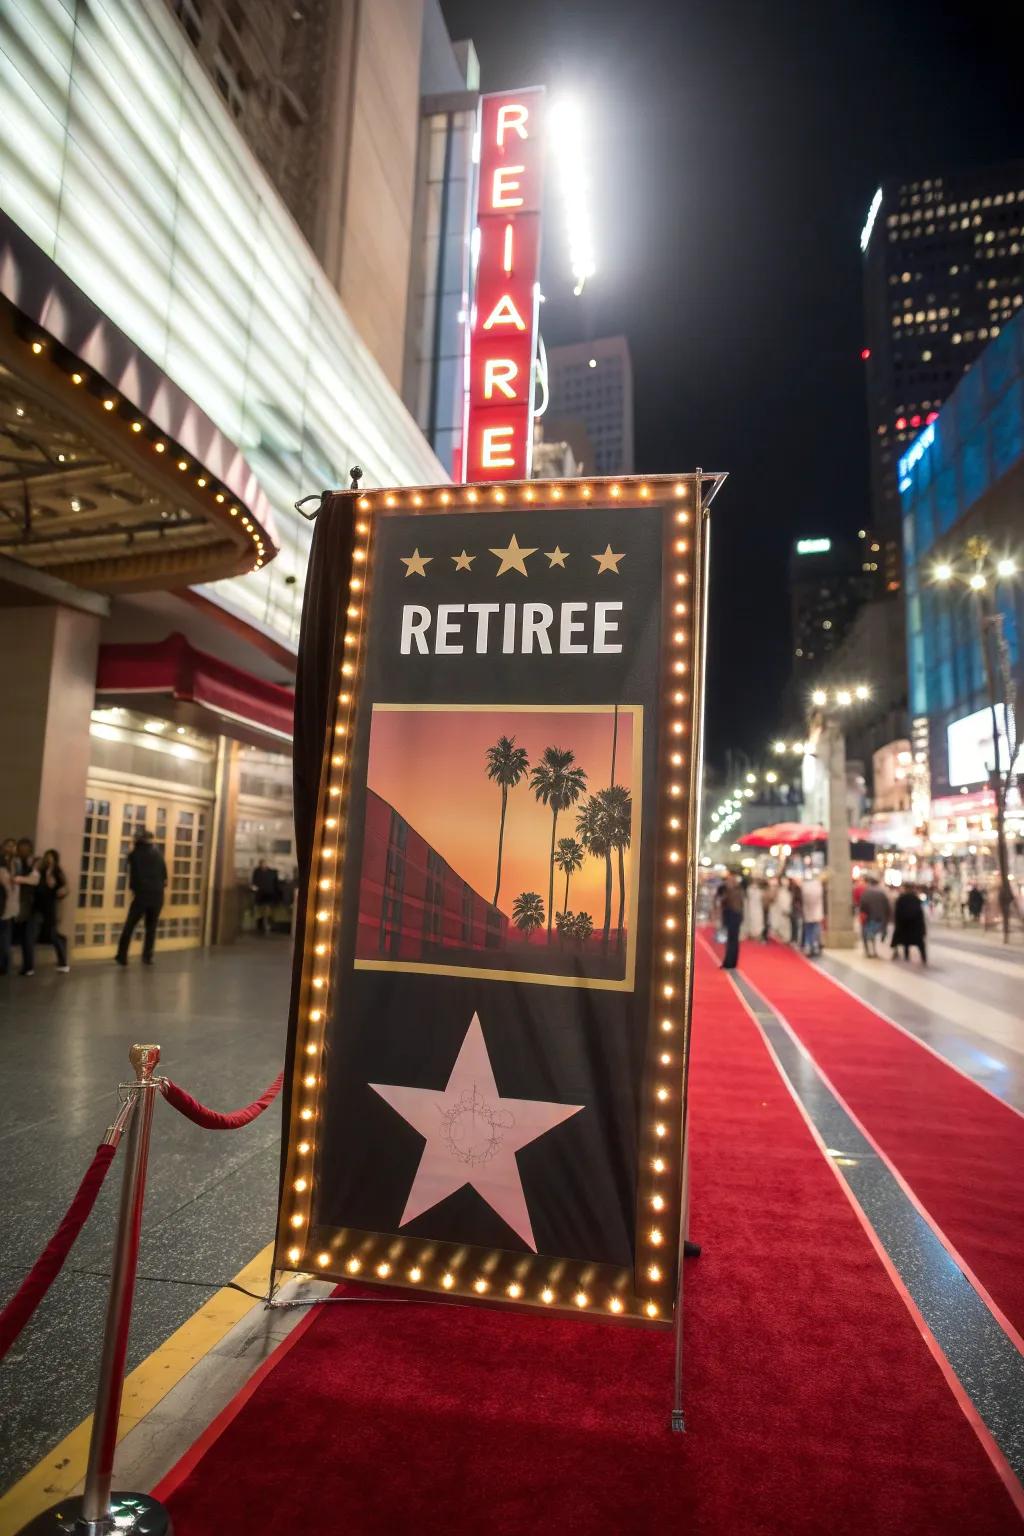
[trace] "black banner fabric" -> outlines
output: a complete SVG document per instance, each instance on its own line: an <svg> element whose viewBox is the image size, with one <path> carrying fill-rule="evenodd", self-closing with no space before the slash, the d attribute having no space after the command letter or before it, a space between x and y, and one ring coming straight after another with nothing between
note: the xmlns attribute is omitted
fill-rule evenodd
<svg viewBox="0 0 1024 1536"><path fill-rule="evenodd" d="M338 706L326 716L305 928L296 970L288 1144L282 1186L279 1264L514 1302L605 1309L650 1319L670 1317L676 1259L690 942L685 904L692 853L687 807L694 777L693 481L617 483L617 505L606 482L569 483L554 496L535 487L379 493L335 498L332 571L350 573L335 615L316 581L321 622L303 625L303 648L318 647L313 676L338 678Z"/></svg>

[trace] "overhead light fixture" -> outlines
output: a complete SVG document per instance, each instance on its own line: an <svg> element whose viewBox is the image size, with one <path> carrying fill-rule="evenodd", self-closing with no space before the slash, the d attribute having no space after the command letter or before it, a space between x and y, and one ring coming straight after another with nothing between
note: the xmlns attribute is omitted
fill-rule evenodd
<svg viewBox="0 0 1024 1536"><path fill-rule="evenodd" d="M596 271L591 221L590 190L586 151L587 137L584 115L577 100L564 99L553 104L549 112L549 142L552 146L558 163L558 172L562 193L569 248L570 269L574 280L574 294L581 294L586 282Z"/></svg>

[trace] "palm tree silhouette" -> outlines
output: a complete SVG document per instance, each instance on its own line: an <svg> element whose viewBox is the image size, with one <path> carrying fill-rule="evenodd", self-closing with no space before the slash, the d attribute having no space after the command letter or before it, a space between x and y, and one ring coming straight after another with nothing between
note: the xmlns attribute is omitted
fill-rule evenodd
<svg viewBox="0 0 1024 1536"><path fill-rule="evenodd" d="M497 908L500 887L504 832L509 789L517 786L529 769L528 753L524 747L515 747L515 738L502 735L497 742L486 750L487 777L501 786L501 804L495 889L492 905Z"/></svg>
<svg viewBox="0 0 1024 1536"><path fill-rule="evenodd" d="M549 863L548 922L548 941L550 944L553 921L555 854L557 820L559 812L575 804L586 787L587 775L581 768L574 766L576 756L571 750L548 746L544 749L541 762L532 769L530 784L536 799L552 809L552 828Z"/></svg>
<svg viewBox="0 0 1024 1536"><path fill-rule="evenodd" d="M625 900L624 851L631 843L632 800L629 790L620 785L613 784L599 793L608 818L608 829L611 845L617 854L619 891L618 920L617 924L618 944L622 947Z"/></svg>
<svg viewBox="0 0 1024 1536"><path fill-rule="evenodd" d="M603 790L592 795L577 813L577 834L584 847L591 856L605 859L605 905L602 949L607 952L611 925L612 873L611 854L613 845L611 835L612 829L610 816L602 798Z"/></svg>
<svg viewBox="0 0 1024 1536"><path fill-rule="evenodd" d="M580 843L570 836L559 839L554 857L555 864L566 876L563 912L568 910L569 883L571 875L582 867L584 856L584 850Z"/></svg>
<svg viewBox="0 0 1024 1536"><path fill-rule="evenodd" d="M529 938L530 933L543 925L545 916L543 900L539 893L531 892L522 892L513 901L513 920L516 926Z"/></svg>

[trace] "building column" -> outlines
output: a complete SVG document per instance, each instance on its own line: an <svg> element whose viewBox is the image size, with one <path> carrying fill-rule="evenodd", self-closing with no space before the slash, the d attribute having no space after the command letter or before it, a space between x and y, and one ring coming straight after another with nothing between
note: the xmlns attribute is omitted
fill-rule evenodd
<svg viewBox="0 0 1024 1536"><path fill-rule="evenodd" d="M828 920L825 936L826 948L852 949L855 939L852 906L852 880L850 852L845 739L841 723L831 718L825 722L823 729L828 777Z"/></svg>
<svg viewBox="0 0 1024 1536"><path fill-rule="evenodd" d="M86 789L90 758L90 717L93 708L101 621L97 615L61 606L44 604L0 609L0 652L8 658L0 708L5 749L0 754L0 836L32 837L37 854L50 847L58 849L70 888L61 913L65 933L73 931L81 864Z"/></svg>
<svg viewBox="0 0 1024 1536"><path fill-rule="evenodd" d="M221 736L218 746L213 823L211 842L211 865L208 885L204 933L204 944L231 944L237 939L241 925L241 915L235 869L235 852L240 771L240 747L237 741Z"/></svg>

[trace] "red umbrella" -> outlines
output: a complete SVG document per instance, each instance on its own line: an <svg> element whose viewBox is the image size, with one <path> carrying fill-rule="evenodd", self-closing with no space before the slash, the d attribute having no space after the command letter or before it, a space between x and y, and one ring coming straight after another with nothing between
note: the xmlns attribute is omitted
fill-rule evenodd
<svg viewBox="0 0 1024 1536"><path fill-rule="evenodd" d="M788 845L793 849L810 844L827 842L827 830L824 826L795 823L781 823L776 825L759 828L739 839L741 846L767 848L778 845ZM851 843L865 842L866 838L863 832L852 829L848 833Z"/></svg>

